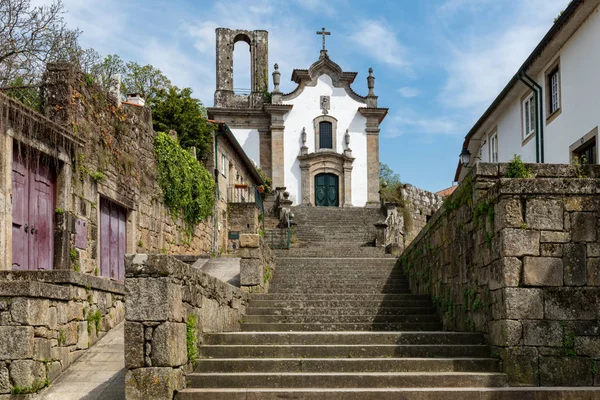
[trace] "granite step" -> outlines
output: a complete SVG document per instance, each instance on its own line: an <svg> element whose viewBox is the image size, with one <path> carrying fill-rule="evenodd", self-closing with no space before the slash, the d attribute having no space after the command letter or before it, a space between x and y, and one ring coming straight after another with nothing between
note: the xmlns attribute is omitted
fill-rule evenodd
<svg viewBox="0 0 600 400"><path fill-rule="evenodd" d="M375 323L379 322L392 323L417 322L437 322L439 319L437 315L432 312L429 314L406 314L384 315L377 314L363 315L315 315L311 314L305 315L244 315L243 320L244 324L257 324L261 323L266 324L278 323L295 324L335 324L340 323L344 324L355 323Z"/></svg>
<svg viewBox="0 0 600 400"><path fill-rule="evenodd" d="M252 304L246 311L246 316L255 315L269 315L274 316L279 315L283 316L298 315L397 315L432 314L436 312L436 308L431 306L429 307L294 307L287 307L283 308L279 307L274 307L270 308L264 307L254 307Z"/></svg>
<svg viewBox="0 0 600 400"><path fill-rule="evenodd" d="M435 322L401 322L391 323L387 322L367 323L241 323L241 330L245 332L270 332L305 331L401 331L405 330L410 331L433 331L442 329L442 323L437 321Z"/></svg>
<svg viewBox="0 0 600 400"><path fill-rule="evenodd" d="M306 300L313 301L401 301L408 300L431 301L431 297L428 295L422 295L410 293L390 294L359 294L345 293L341 294L335 293L269 293L265 294L251 294L251 300L270 300L285 301L289 300L296 301Z"/></svg>
<svg viewBox="0 0 600 400"><path fill-rule="evenodd" d="M385 308L412 307L432 307L432 302L429 300L374 300L372 301L366 300L281 300L252 300L249 306L255 309L263 308L270 309L284 309L291 308L295 309L302 308L346 308L350 309L355 308L374 308L378 309Z"/></svg>

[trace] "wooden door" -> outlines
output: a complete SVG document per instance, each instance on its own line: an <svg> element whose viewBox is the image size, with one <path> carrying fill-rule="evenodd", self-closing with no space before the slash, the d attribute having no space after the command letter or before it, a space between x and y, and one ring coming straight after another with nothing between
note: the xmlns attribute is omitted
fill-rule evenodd
<svg viewBox="0 0 600 400"><path fill-rule="evenodd" d="M101 255L100 253L101 271L101 275L107 277L118 280L124 280L124 260L126 249L126 210L122 207L106 199L101 199L100 241Z"/></svg>
<svg viewBox="0 0 600 400"><path fill-rule="evenodd" d="M339 200L338 177L333 174L328 174L319 174L315 176L315 204L318 206L322 206L337 207L339 204Z"/></svg>
<svg viewBox="0 0 600 400"><path fill-rule="evenodd" d="M13 186L12 205L12 243L13 247L12 256L12 268L16 270L50 270L53 266L55 191L55 176L48 162L36 155L21 156L19 149L15 147L13 162L12 182Z"/></svg>

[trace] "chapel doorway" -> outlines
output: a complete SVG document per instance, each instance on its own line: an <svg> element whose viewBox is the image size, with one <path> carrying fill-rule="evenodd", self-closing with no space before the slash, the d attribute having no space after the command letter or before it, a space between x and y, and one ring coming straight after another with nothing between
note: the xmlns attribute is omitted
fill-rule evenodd
<svg viewBox="0 0 600 400"><path fill-rule="evenodd" d="M339 207L339 179L337 175L328 173L323 173L315 176L315 202L316 206L327 207Z"/></svg>
<svg viewBox="0 0 600 400"><path fill-rule="evenodd" d="M56 178L48 159L33 151L22 151L16 145L13 154L12 181L12 270L49 270L53 268L55 197Z"/></svg>

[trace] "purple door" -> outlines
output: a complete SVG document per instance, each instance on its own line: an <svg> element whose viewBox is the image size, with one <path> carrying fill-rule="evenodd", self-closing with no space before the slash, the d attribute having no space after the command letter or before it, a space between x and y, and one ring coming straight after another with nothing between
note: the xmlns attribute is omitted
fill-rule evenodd
<svg viewBox="0 0 600 400"><path fill-rule="evenodd" d="M12 268L18 270L48 270L53 268L54 223L55 195L55 179L50 165L42 159L36 156L22 157L15 147L13 162L13 194L12 198L13 216L13 251Z"/></svg>
<svg viewBox="0 0 600 400"><path fill-rule="evenodd" d="M100 245L101 251L100 257L101 263L101 275L107 277L118 280L124 280L124 260L126 245L126 210L122 207L105 199L101 199L101 216L100 227L101 231L100 236L101 241Z"/></svg>

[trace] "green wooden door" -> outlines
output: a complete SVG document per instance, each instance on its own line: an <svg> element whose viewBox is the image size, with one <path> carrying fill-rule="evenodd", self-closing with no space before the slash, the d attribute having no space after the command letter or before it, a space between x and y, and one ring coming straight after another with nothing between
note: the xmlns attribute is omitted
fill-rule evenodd
<svg viewBox="0 0 600 400"><path fill-rule="evenodd" d="M333 174L319 174L315 176L315 204L318 206L324 206L335 207L339 206L339 181L337 176Z"/></svg>

